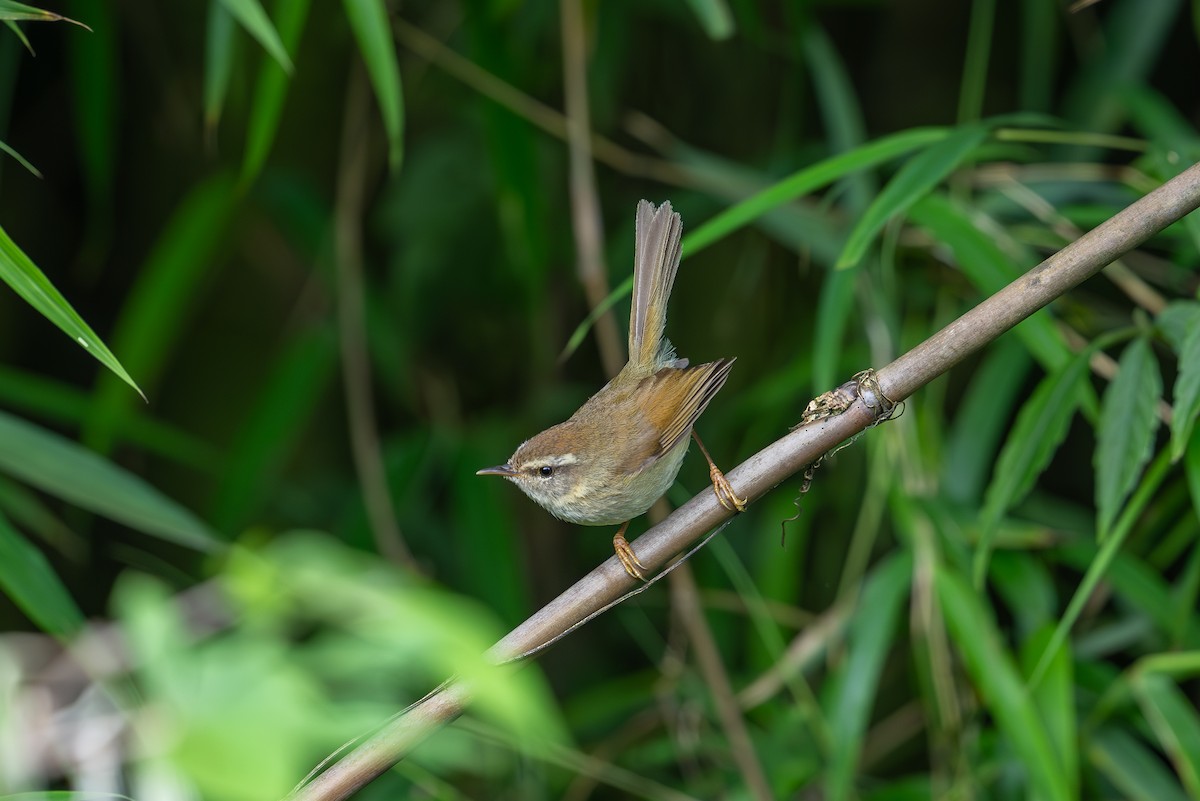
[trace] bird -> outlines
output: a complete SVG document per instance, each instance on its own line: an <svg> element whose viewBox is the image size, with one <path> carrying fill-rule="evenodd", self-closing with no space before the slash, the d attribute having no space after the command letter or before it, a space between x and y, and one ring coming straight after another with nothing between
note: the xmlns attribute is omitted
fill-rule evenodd
<svg viewBox="0 0 1200 801"><path fill-rule="evenodd" d="M667 306L681 257L682 220L667 201L657 207L643 199L637 206L635 221L635 258L627 362L616 376L586 401L568 420L553 426L521 443L506 463L477 471L478 475L502 476L557 518L572 523L591 526L621 525L612 540L615 554L629 576L645 581L645 567L624 537L630 521L643 513L673 485L693 437L710 466L710 478L719 503L729 511L744 512L747 500L738 497L693 430L698 418L725 382L736 359L726 358L693 366L677 355L665 332Z"/></svg>

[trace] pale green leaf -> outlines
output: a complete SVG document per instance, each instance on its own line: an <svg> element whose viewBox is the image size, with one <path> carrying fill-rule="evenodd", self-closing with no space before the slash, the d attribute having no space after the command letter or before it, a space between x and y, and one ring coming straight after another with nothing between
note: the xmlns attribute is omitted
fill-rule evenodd
<svg viewBox="0 0 1200 801"><path fill-rule="evenodd" d="M258 0L220 0L233 17L254 37L280 66L290 74L293 70L293 64L274 26Z"/></svg>
<svg viewBox="0 0 1200 801"><path fill-rule="evenodd" d="M1171 423L1171 449L1173 461L1178 461L1183 455L1200 411L1200 314L1192 314L1189 318L1183 339L1178 351L1178 371L1173 390L1173 413Z"/></svg>
<svg viewBox="0 0 1200 801"><path fill-rule="evenodd" d="M848 236L845 248L836 265L837 269L849 268L859 263L879 232L888 221L908 208L953 172L987 138L988 128L982 125L971 125L956 130L943 140L931 145L900 168L871 204Z"/></svg>
<svg viewBox="0 0 1200 801"><path fill-rule="evenodd" d="M344 0L344 7L362 57L367 69L383 119L388 141L389 164L392 171L398 170L402 159L404 128L404 104L401 78L386 8L381 0Z"/></svg>
<svg viewBox="0 0 1200 801"><path fill-rule="evenodd" d="M78 631L83 621L83 616L69 593L42 553L28 542L8 521L4 516L0 514L0 588L40 629L57 636L68 636Z"/></svg>
<svg viewBox="0 0 1200 801"><path fill-rule="evenodd" d="M1103 396L1094 461L1096 472L1097 531L1100 538L1105 538L1153 451L1154 434L1158 426L1157 403L1162 393L1162 383L1158 366L1148 342L1140 338L1128 345L1120 359L1118 372Z"/></svg>
<svg viewBox="0 0 1200 801"><path fill-rule="evenodd" d="M44 274L0 227L0 277L35 309L52 322L115 374L141 394L141 390L104 343L92 330Z"/></svg>
<svg viewBox="0 0 1200 801"><path fill-rule="evenodd" d="M86 448L16 417L0 412L0 471L61 499L156 537L203 550L211 550L220 545L212 532L189 511L163 495L140 478L120 468Z"/></svg>

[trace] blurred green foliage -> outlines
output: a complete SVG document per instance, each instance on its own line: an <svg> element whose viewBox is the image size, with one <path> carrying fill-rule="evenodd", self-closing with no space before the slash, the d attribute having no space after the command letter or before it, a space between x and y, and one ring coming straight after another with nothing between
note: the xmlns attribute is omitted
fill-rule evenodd
<svg viewBox="0 0 1200 801"><path fill-rule="evenodd" d="M52 9L90 28L32 23L28 5L0 4L0 279L18 291L0 294L0 794L47 790L234 799L281 796L327 755L454 674L472 679L477 705L361 794L365 798L755 798L746 760L759 765L774 798L1200 799L1200 437L1194 425L1200 406L1200 217L1189 217L908 400L904 414L824 463L807 495L785 486L759 501L692 561L703 613L749 735L751 754L738 752L675 598L659 586L594 621L521 670L487 669L480 656L490 644L610 553L608 532L560 524L504 484L475 477L531 434L567 416L604 381L576 264L563 102L563 48L584 47L608 287L627 286L637 199L672 200L688 237L667 331L684 357L738 356L737 369L699 425L713 455L728 468L786 432L814 394L904 352L1076 236L1200 159L1200 104L1194 86L1200 6L1173 0L1104 0L1073 12L1062 2L586 2L582 39L563 31L559 4L212 0L206 4L72 0ZM705 469L689 460L670 500L705 490Z"/></svg>

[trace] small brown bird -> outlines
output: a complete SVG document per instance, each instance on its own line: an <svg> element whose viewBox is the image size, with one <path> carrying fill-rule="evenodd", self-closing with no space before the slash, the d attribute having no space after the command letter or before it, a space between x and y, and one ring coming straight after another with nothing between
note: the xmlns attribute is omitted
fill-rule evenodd
<svg viewBox="0 0 1200 801"><path fill-rule="evenodd" d="M528 496L561 520L584 525L622 525L613 540L615 553L629 575L644 580L643 566L624 537L630 520L646 511L673 484L689 445L689 435L695 438L710 467L710 477L719 502L730 511L746 509L692 430L697 419L725 381L735 359L723 359L689 368L687 359L677 358L669 341L664 338L667 305L680 260L682 223L667 201L657 209L644 199L637 207L634 278L629 338L629 360L620 373L588 400L570 419L546 430L521 444L506 464L477 471L479 475L499 475L512 481Z"/></svg>

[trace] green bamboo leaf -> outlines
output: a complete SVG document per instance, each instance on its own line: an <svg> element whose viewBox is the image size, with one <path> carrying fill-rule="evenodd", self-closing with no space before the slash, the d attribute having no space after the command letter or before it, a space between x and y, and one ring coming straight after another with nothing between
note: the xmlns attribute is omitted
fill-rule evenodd
<svg viewBox="0 0 1200 801"><path fill-rule="evenodd" d="M25 48L28 53L32 56L36 55L34 50L26 35L14 20L3 20L6 27L15 35Z"/></svg>
<svg viewBox="0 0 1200 801"><path fill-rule="evenodd" d="M1058 760L1059 770L1067 782L1070 796L1077 799L1080 785L1080 760L1076 721L1075 687L1072 655L1068 648L1061 648L1048 664L1043 679L1031 693L1033 704L1044 725ZM1022 672L1027 679L1036 668L1037 662L1053 634L1053 626L1047 623L1023 644L1020 652Z"/></svg>
<svg viewBox="0 0 1200 801"><path fill-rule="evenodd" d="M1171 462L1164 451L1145 473L1139 486L1117 524L1112 535L1104 542L1087 568L1085 574L1057 625L1054 633L1029 681L1030 687L1036 687L1044 671L1067 638L1095 589L1117 557L1121 547L1134 525L1135 521L1148 504L1167 474ZM1164 629L1169 631L1173 621L1170 617L1169 603L1163 603L1163 608L1168 609Z"/></svg>
<svg viewBox="0 0 1200 801"><path fill-rule="evenodd" d="M1141 741L1124 729L1107 727L1095 732L1090 738L1086 748L1088 759L1104 777L1108 779L1119 792L1132 801L1188 801L1188 797L1164 765L1161 759Z"/></svg>
<svg viewBox="0 0 1200 801"><path fill-rule="evenodd" d="M1200 411L1200 314L1193 314L1189 316L1182 343L1178 350L1178 371L1173 390L1173 413L1171 423L1171 449L1173 461L1178 461L1183 455Z"/></svg>
<svg viewBox="0 0 1200 801"><path fill-rule="evenodd" d="M0 20L27 21L59 21L71 23L84 28L89 28L82 23L53 12L45 10L12 0L0 0Z"/></svg>
<svg viewBox="0 0 1200 801"><path fill-rule="evenodd" d="M1133 689L1146 718L1159 741L1168 755L1189 795L1194 798L1200 797L1200 717L1190 699L1167 677L1160 673L1141 673L1133 679Z"/></svg>
<svg viewBox="0 0 1200 801"><path fill-rule="evenodd" d="M1045 377L1022 408L998 459L992 481L986 491L981 520L980 542L975 555L974 578L977 586L982 586L993 540L1003 514L1028 493L1036 479L1046 467L1065 436L1071 419L1079 405L1088 370L1091 348L1075 356L1061 369Z"/></svg>
<svg viewBox="0 0 1200 801"><path fill-rule="evenodd" d="M289 74L293 71L293 64L274 26L258 0L220 0L233 17L257 40L274 60Z"/></svg>
<svg viewBox="0 0 1200 801"><path fill-rule="evenodd" d="M7 283L25 300L115 374L145 398L141 390L110 350L58 291L44 274L0 227L0 277Z"/></svg>
<svg viewBox="0 0 1200 801"><path fill-rule="evenodd" d="M953 132L943 140L932 144L901 167L868 208L849 235L845 248L836 265L836 269L846 269L858 264L879 232L890 219L903 212L947 177L987 138L988 130L987 126L975 124L963 127Z"/></svg>
<svg viewBox="0 0 1200 801"><path fill-rule="evenodd" d="M247 133L246 151L240 177L243 187L257 178L274 142L286 97L291 84L288 74L275 62L265 62L260 67L256 82ZM280 0L275 7L280 37L286 48L290 51L296 50L307 20L311 0Z"/></svg>
<svg viewBox="0 0 1200 801"><path fill-rule="evenodd" d="M877 567L864 589L849 626L848 656L844 668L836 678L828 717L832 735L830 765L826 780L826 796L832 799L852 798L856 771L884 663L897 630L897 625L911 585L912 561L907 551L902 556L891 558L890 563Z"/></svg>
<svg viewBox="0 0 1200 801"><path fill-rule="evenodd" d="M1142 337L1128 345L1119 361L1119 371L1104 394L1094 459L1096 474L1095 494L1097 509L1097 528L1100 539L1106 538L1123 504L1134 487L1143 468L1152 455L1155 432L1158 426L1157 403L1162 393L1162 383L1158 367L1149 343Z"/></svg>
<svg viewBox="0 0 1200 801"><path fill-rule="evenodd" d="M204 72L204 102L205 124L210 132L218 126L233 73L233 66L236 53L236 46L234 19L223 3L218 0L210 0L208 11Z"/></svg>
<svg viewBox="0 0 1200 801"><path fill-rule="evenodd" d="M684 236L682 251L684 258L692 255L749 224L770 210L824 187L848 175L883 164L914 150L941 141L947 137L949 128L914 128L877 139L845 153L839 154L804 168L727 209Z"/></svg>
<svg viewBox="0 0 1200 801"><path fill-rule="evenodd" d="M1192 301L1175 301L1170 303L1155 316L1155 325L1177 355L1181 352L1188 335L1193 328L1200 325L1200 302Z"/></svg>
<svg viewBox="0 0 1200 801"><path fill-rule="evenodd" d="M59 637L67 637L78 631L83 624L83 616L69 593L40 551L29 543L8 521L4 516L0 514L0 589L42 630Z"/></svg>
<svg viewBox="0 0 1200 801"><path fill-rule="evenodd" d="M733 16L725 0L688 0L689 6L710 39L717 41L728 39L735 31Z"/></svg>
<svg viewBox="0 0 1200 801"><path fill-rule="evenodd" d="M399 169L403 152L404 122L404 104L401 78L386 8L381 0L344 0L344 7L369 75L383 119L389 145L389 164L393 173Z"/></svg>
<svg viewBox="0 0 1200 801"><path fill-rule="evenodd" d="M780 206L858 172L880 165L911 151L941 140L947 136L949 128L916 128L886 136L804 168L723 211L685 235L682 244L682 259L689 257L757 220ZM631 275L598 304L571 334L560 358L565 358L579 347L597 319L631 291L633 283Z"/></svg>
<svg viewBox="0 0 1200 801"><path fill-rule="evenodd" d="M985 231L971 211L942 192L933 192L922 198L910 208L909 218L911 222L927 229L936 240L950 248L961 271L983 295L993 295L1024 272L997 243L995 237ZM1072 352L1056 327L1049 311L1043 308L1014 327L1013 332L1048 373L1060 369L1072 358Z"/></svg>
<svg viewBox="0 0 1200 801"><path fill-rule="evenodd" d="M1011 655L1004 647L994 622L988 615L978 595L960 578L943 567L935 571L934 582L937 599L953 644L963 659L965 668L977 689L984 705L995 720L1027 772L1030 786L1025 795L1051 801L1067 801L1071 796L1068 783L1045 728L1036 711L1032 700L1021 681Z"/></svg>
<svg viewBox="0 0 1200 801"><path fill-rule="evenodd" d="M28 171L40 179L44 177L40 171L35 167L18 152L4 142L0 140L0 151L8 154L24 167Z"/></svg>
<svg viewBox="0 0 1200 801"><path fill-rule="evenodd" d="M202 550L213 550L219 543L209 529L190 512L162 494L138 477L120 468L84 447L13 416L0 412L0 471L63 500L153 536Z"/></svg>

